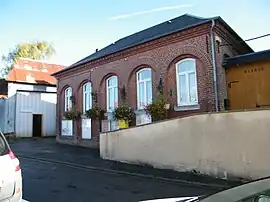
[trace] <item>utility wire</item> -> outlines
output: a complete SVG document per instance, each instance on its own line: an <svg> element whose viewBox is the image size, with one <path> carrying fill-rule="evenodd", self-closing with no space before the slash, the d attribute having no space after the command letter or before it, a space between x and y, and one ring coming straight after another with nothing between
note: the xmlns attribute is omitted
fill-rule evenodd
<svg viewBox="0 0 270 202"><path fill-rule="evenodd" d="M249 41L259 39L265 37L270 36L270 32L269 34L267 34L260 36L252 38L245 40L243 41Z"/></svg>
<svg viewBox="0 0 270 202"><path fill-rule="evenodd" d="M240 43L254 40L262 38L269 36L270 36L270 33L256 37L251 38L246 40L240 41L237 42ZM219 46L222 46L233 45L230 43L226 44L222 44Z"/></svg>

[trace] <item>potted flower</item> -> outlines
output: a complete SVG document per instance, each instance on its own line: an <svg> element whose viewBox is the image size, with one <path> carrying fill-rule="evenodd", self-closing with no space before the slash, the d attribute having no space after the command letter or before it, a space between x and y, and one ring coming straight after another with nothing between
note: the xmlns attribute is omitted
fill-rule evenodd
<svg viewBox="0 0 270 202"><path fill-rule="evenodd" d="M114 119L118 121L119 128L128 128L129 124L132 120L132 118L133 118L135 114L133 110L130 106L126 105L122 105L118 107L114 110L113 115Z"/></svg>
<svg viewBox="0 0 270 202"><path fill-rule="evenodd" d="M99 107L94 107L92 108L88 110L87 110L85 114L87 118L95 119L99 118L99 120L103 120L105 116L105 110L104 110Z"/></svg>
<svg viewBox="0 0 270 202"><path fill-rule="evenodd" d="M78 111L76 111L76 110L73 106L72 108L64 113L64 117L68 120L75 120L80 119L81 115L82 114Z"/></svg>
<svg viewBox="0 0 270 202"><path fill-rule="evenodd" d="M167 111L169 110L170 106L164 98L163 96L159 96L159 97L146 107L146 112L150 115L151 115L153 121L157 121L162 120L167 118Z"/></svg>

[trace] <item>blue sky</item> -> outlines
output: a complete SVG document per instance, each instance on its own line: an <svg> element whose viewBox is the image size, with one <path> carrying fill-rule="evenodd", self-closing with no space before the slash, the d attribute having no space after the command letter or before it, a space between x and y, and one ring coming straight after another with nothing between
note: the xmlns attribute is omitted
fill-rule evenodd
<svg viewBox="0 0 270 202"><path fill-rule="evenodd" d="M123 37L153 25L187 13L203 17L221 16L243 39L247 39L261 35L270 33L269 18L270 20L270 1L268 0L205 0L101 0L69 0L65 1L59 0L0 0L0 55L7 54L10 49L20 42L27 42L35 40L46 40L52 43L56 50L56 55L49 61L61 64L69 65L94 52L96 48L101 48ZM256 51L264 50L270 48L270 36L266 38L250 42L249 45Z"/></svg>

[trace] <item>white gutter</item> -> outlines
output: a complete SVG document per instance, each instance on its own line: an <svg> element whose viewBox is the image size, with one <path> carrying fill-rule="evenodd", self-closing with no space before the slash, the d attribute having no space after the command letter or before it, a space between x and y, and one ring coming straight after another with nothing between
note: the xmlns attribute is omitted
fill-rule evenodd
<svg viewBox="0 0 270 202"><path fill-rule="evenodd" d="M213 29L215 25L215 21L213 20L212 19L212 24L210 33L211 39L211 51L212 57L213 73L213 85L214 89L215 103L215 111L218 112L218 97L217 80L217 76L216 61L215 46L215 42Z"/></svg>

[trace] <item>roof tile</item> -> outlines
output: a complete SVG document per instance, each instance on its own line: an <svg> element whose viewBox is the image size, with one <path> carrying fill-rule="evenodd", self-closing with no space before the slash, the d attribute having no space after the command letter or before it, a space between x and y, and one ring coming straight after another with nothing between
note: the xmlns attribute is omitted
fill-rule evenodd
<svg viewBox="0 0 270 202"><path fill-rule="evenodd" d="M29 59L25 59L21 58L17 62L13 69L9 72L7 79L8 81L25 82L31 83L46 84L56 84L56 79L52 76L50 75L65 68L65 66L47 63L41 61L37 61Z"/></svg>

